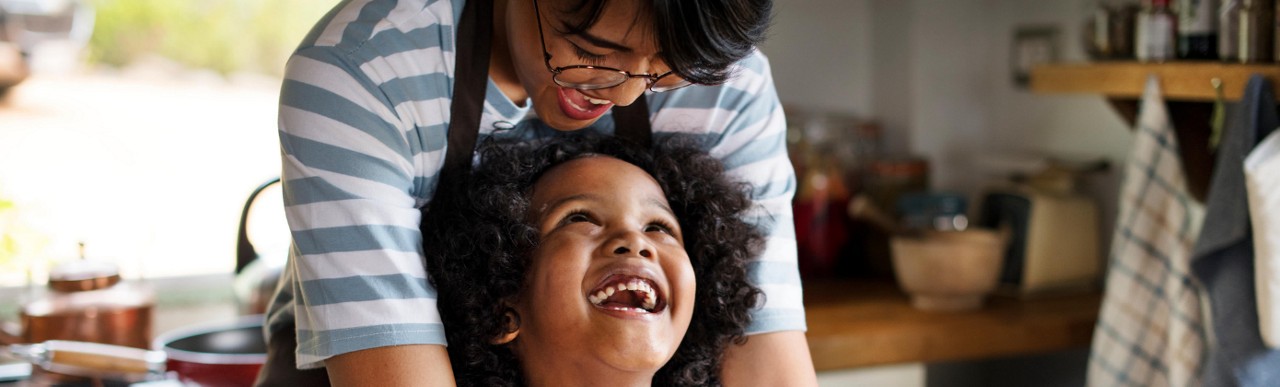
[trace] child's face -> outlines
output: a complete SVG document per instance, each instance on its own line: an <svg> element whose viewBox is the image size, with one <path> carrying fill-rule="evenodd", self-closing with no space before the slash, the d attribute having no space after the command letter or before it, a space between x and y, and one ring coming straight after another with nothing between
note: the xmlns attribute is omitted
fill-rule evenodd
<svg viewBox="0 0 1280 387"><path fill-rule="evenodd" d="M566 162L550 170L534 184L530 217L540 236L540 243L533 256L525 288L516 306L523 323L514 345L529 378L565 372L583 376L593 369L653 374L672 357L689 326L693 309L695 280L676 217L669 208L663 191L652 177L634 165L611 157L593 156Z"/></svg>

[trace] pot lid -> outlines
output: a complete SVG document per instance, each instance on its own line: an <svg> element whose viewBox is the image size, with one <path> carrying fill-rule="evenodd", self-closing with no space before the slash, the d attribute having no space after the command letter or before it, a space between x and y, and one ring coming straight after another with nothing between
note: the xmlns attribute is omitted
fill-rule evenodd
<svg viewBox="0 0 1280 387"><path fill-rule="evenodd" d="M55 290L67 292L103 289L114 285L120 281L119 270L115 264L109 262L92 260L76 260L59 264L52 269L49 275L49 287Z"/></svg>

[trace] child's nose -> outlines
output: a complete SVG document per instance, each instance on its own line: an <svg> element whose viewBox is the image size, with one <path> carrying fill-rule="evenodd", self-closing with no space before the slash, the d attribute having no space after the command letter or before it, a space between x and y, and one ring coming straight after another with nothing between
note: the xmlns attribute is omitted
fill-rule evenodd
<svg viewBox="0 0 1280 387"><path fill-rule="evenodd" d="M637 256L648 259L654 256L653 249L639 232L632 231L628 231L611 239L605 247L612 256Z"/></svg>

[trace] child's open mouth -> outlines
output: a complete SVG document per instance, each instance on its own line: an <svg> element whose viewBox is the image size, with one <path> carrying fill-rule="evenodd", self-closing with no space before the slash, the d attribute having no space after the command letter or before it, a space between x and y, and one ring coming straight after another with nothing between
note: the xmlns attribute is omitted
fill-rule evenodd
<svg viewBox="0 0 1280 387"><path fill-rule="evenodd" d="M564 114L570 118L577 120L592 120L597 118L604 114L613 104L607 100L597 99L589 97L575 89L562 87L558 89L558 97L559 106Z"/></svg>
<svg viewBox="0 0 1280 387"><path fill-rule="evenodd" d="M609 277L588 295L588 300L597 307L607 310L622 312L649 314L661 313L667 306L664 298L653 280L629 275L616 274Z"/></svg>

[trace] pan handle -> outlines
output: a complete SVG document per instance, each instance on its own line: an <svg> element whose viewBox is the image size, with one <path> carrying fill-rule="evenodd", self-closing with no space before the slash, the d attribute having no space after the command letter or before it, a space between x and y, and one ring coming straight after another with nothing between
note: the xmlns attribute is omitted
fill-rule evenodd
<svg viewBox="0 0 1280 387"><path fill-rule="evenodd" d="M162 378L165 369L166 357L164 352L114 345L73 341L52 340L37 344L14 344L9 346L9 352L42 368L52 372L88 377L100 377L132 381L153 380Z"/></svg>

